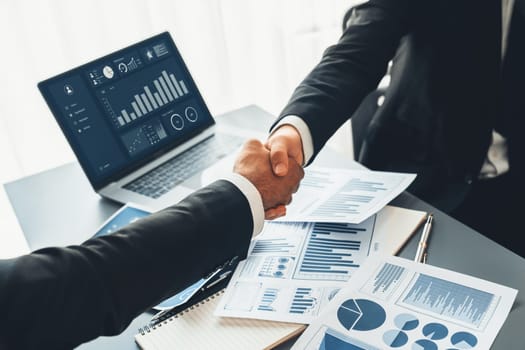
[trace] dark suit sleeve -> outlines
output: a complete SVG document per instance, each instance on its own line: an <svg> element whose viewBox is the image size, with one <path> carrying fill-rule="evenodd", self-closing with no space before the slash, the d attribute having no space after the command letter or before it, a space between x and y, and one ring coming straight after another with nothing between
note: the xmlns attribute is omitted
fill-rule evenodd
<svg viewBox="0 0 525 350"><path fill-rule="evenodd" d="M355 7L350 18L350 23L337 44L328 48L324 53L321 61L309 74L295 90L277 121L288 115L297 115L305 121L311 132L314 145L314 155L318 153L330 137L351 115L357 108L366 95L376 87L386 71L388 61L392 58L402 36L409 26L408 21L412 9L408 0L371 0L366 3Z"/></svg>
<svg viewBox="0 0 525 350"><path fill-rule="evenodd" d="M62 248L46 248L18 258L9 260L0 260L0 348L17 349L57 349L70 348L101 335L114 335L120 333L136 316L166 298L183 289L235 255L245 256L252 234L253 221L247 198L229 181L220 180L194 193L178 204L134 223L111 235L88 240L81 245Z"/></svg>

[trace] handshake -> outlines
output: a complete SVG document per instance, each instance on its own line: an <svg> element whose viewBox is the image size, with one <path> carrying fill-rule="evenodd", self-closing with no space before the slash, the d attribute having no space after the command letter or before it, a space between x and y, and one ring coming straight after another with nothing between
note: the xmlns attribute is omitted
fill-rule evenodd
<svg viewBox="0 0 525 350"><path fill-rule="evenodd" d="M271 220L286 215L286 206L292 201L292 194L298 190L299 184L304 175L302 167L303 157L302 145L300 135L293 126L285 125L277 129L264 144L254 139L246 142L243 147L235 162L233 171L247 178L257 189L261 195L265 212L265 219Z"/></svg>

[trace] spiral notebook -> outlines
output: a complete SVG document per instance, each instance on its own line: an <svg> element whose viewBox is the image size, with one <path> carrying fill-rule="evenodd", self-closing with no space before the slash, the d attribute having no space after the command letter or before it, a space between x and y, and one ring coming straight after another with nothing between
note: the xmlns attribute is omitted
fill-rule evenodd
<svg viewBox="0 0 525 350"><path fill-rule="evenodd" d="M224 349L232 350L271 349L299 334L307 327L302 324L267 321L251 319L225 318L214 316L214 312L224 291L224 289L202 301L191 306L177 314L152 327L141 328L139 333L135 335L135 340L141 349L146 350L190 349L194 350L207 349L219 350Z"/></svg>

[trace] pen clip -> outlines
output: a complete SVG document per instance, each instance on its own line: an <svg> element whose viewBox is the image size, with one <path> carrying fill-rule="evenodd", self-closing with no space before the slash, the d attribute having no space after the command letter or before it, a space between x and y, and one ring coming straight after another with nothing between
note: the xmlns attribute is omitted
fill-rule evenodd
<svg viewBox="0 0 525 350"><path fill-rule="evenodd" d="M419 240L416 255L414 260L417 262L426 263L426 257L428 245L428 240L430 232L433 222L433 213L429 213L429 215L428 215Z"/></svg>

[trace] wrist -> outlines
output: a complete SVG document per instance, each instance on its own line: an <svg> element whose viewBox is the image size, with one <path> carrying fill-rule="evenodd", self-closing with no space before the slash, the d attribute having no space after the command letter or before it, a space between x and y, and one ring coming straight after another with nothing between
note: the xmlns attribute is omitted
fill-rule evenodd
<svg viewBox="0 0 525 350"><path fill-rule="evenodd" d="M236 172L233 172L224 177L224 179L232 183L243 193L247 200L252 214L253 224L253 231L252 235L255 236L261 232L263 227L264 221L264 214L263 199L261 194L257 188L248 178L243 175Z"/></svg>

